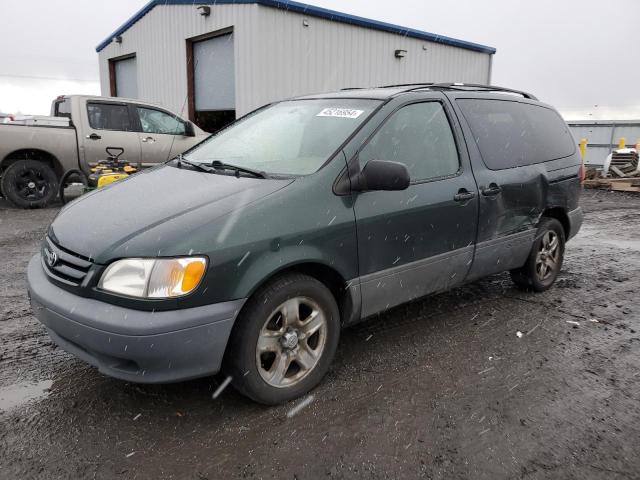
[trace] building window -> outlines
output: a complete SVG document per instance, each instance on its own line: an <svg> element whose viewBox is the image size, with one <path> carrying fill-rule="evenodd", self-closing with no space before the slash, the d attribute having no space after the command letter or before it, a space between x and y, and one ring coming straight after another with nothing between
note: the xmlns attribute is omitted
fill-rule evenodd
<svg viewBox="0 0 640 480"><path fill-rule="evenodd" d="M187 58L190 118L203 130L214 133L235 120L235 86L234 63L234 45L233 32L226 30L207 37L187 40Z"/></svg>

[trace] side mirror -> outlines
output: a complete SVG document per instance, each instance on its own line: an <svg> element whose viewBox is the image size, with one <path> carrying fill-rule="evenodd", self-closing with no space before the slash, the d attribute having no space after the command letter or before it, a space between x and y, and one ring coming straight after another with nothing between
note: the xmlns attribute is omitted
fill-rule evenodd
<svg viewBox="0 0 640 480"><path fill-rule="evenodd" d="M188 121L187 121L184 123L185 127L185 131L184 135L190 137L194 137L195 135L195 131L194 127L192 123Z"/></svg>
<svg viewBox="0 0 640 480"><path fill-rule="evenodd" d="M372 160L367 163L362 171L356 177L355 182L352 180L352 189L358 191L374 191L378 190L389 191L394 191L405 190L410 184L410 177L407 169L404 164L397 162L381 160Z"/></svg>

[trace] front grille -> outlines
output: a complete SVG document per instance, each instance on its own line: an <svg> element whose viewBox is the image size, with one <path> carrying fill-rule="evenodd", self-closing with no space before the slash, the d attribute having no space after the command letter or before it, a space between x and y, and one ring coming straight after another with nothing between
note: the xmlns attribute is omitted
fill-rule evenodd
<svg viewBox="0 0 640 480"><path fill-rule="evenodd" d="M72 252L57 245L47 236L43 244L42 251L42 262L46 272L51 276L60 281L69 285L78 286L82 283L93 263L87 258Z"/></svg>

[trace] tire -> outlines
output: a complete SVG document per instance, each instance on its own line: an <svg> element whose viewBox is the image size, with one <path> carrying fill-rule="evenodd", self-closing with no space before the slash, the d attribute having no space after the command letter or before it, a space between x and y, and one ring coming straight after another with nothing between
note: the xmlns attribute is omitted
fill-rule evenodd
<svg viewBox="0 0 640 480"><path fill-rule="evenodd" d="M68 185L71 181L76 180L83 184L83 190L86 191L88 187L88 179L86 175L81 171L76 169L66 171L60 180L59 184L58 195L63 205L65 205L69 200L65 194L65 190Z"/></svg>
<svg viewBox="0 0 640 480"><path fill-rule="evenodd" d="M257 402L268 405L277 405L299 397L317 386L325 375L336 352L340 334L340 325L339 311L334 297L324 284L307 275L292 273L278 277L262 287L251 296L243 308L231 334L223 363L223 371L232 378L232 383L237 390Z"/></svg>
<svg viewBox="0 0 640 480"><path fill-rule="evenodd" d="M510 271L513 282L520 288L537 292L542 292L550 288L556 280L562 266L565 248L565 237L564 230L559 221L553 218L543 217L540 221L531 251L524 266Z"/></svg>
<svg viewBox="0 0 640 480"><path fill-rule="evenodd" d="M20 160L10 165L3 173L2 178L2 189L4 196L16 206L22 208L41 208L47 206L50 202L54 200L58 193L58 182L57 177L54 171L50 166L43 162L35 160Z"/></svg>

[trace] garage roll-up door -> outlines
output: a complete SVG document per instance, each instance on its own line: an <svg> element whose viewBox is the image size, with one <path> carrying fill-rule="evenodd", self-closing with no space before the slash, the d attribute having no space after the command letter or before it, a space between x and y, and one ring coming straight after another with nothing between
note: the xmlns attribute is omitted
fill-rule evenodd
<svg viewBox="0 0 640 480"><path fill-rule="evenodd" d="M137 84L137 70L136 57L126 58L127 59L118 60L114 62L116 94L119 97L133 98L134 99L138 97Z"/></svg>
<svg viewBox="0 0 640 480"><path fill-rule="evenodd" d="M195 105L195 111L212 111L235 110L235 102L234 59L233 34L230 33L205 40L194 42L193 46Z"/></svg>

